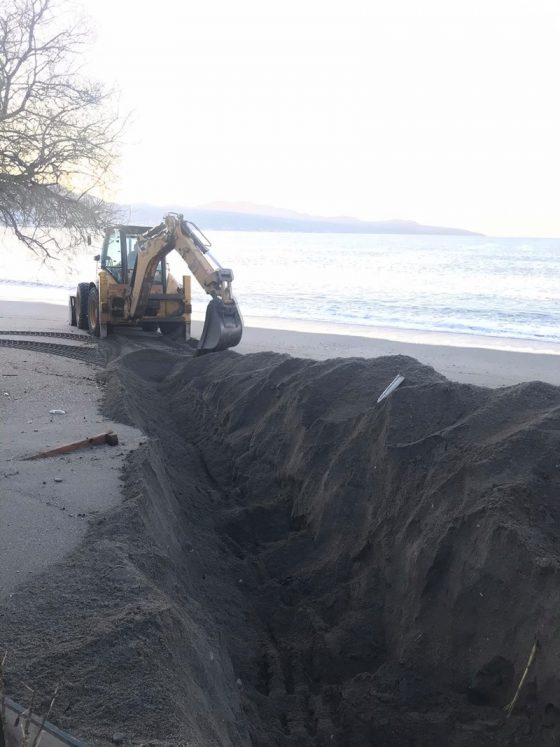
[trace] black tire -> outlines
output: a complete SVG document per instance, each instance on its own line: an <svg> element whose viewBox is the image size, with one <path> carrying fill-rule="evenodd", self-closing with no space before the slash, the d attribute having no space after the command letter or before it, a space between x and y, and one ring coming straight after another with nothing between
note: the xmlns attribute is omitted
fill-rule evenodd
<svg viewBox="0 0 560 747"><path fill-rule="evenodd" d="M156 332L158 328L158 323L156 322L146 322L141 324L141 327L143 331L150 332Z"/></svg>
<svg viewBox="0 0 560 747"><path fill-rule="evenodd" d="M90 283L79 283L77 287L76 300L76 315L78 328L84 330L89 330L88 317L88 300L90 288Z"/></svg>
<svg viewBox="0 0 560 747"><path fill-rule="evenodd" d="M178 339L185 339L185 321L169 321L167 322L162 322L159 324L160 330L162 335L167 336L171 336Z"/></svg>
<svg viewBox="0 0 560 747"><path fill-rule="evenodd" d="M96 337L100 337L100 321L99 298L98 289L94 287L89 291L88 300L88 327L90 334Z"/></svg>

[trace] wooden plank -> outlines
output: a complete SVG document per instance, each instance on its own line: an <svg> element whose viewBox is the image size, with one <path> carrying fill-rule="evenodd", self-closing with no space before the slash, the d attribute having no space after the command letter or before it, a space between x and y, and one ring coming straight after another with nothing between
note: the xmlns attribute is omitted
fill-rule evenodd
<svg viewBox="0 0 560 747"><path fill-rule="evenodd" d="M82 449L97 445L106 444L113 446L118 445L118 436L112 430L104 433L78 441L63 445L46 451L40 452L23 460L31 460L40 459L72 452Z"/></svg>

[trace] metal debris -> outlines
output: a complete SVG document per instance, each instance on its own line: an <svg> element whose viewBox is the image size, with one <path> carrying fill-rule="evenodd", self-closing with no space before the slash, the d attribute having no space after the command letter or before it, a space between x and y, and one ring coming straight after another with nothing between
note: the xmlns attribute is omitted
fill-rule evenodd
<svg viewBox="0 0 560 747"><path fill-rule="evenodd" d="M404 380L404 376L398 374L395 378L389 385L381 394L378 398L376 403L380 402L387 397L393 392L401 385Z"/></svg>

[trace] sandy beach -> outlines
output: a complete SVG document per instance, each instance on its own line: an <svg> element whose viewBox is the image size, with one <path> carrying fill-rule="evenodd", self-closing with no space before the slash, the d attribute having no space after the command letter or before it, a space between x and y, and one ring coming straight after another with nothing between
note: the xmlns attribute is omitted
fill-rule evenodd
<svg viewBox="0 0 560 747"><path fill-rule="evenodd" d="M560 747L560 215L557 197L559 98L555 97L560 3L441 3L142 3L0 0L0 747Z"/></svg>
<svg viewBox="0 0 560 747"><path fill-rule="evenodd" d="M414 738L421 747L505 747L517 733L531 734L529 744L548 744L549 707L556 695L558 536L558 411L560 360L552 345L507 341L451 340L423 333L410 342L403 330L384 330L385 339L323 330L275 329L273 320L249 320L239 349L196 358L153 334L119 335L100 344L68 327L64 305L0 300L0 331L38 334L3 335L26 346L0 349L2 439L0 519L0 624L10 657L6 678L9 694L23 702L29 682L37 691L37 710L45 709L56 683L65 681L51 720L95 747L108 747L117 733L124 744L286 747L310 744L401 746ZM537 625L545 651L535 671L545 686L535 689L537 706L506 721L502 711L526 662L527 650ZM31 453L109 429L117 431L121 443L40 461L23 461ZM406 377L399 391L379 404L376 397L398 372Z"/></svg>
<svg viewBox="0 0 560 747"><path fill-rule="evenodd" d="M284 322L293 329L276 328L277 320L255 319L253 326L248 318L241 343L236 349L240 354L271 351L320 360L339 357L376 357L390 355L408 355L433 368L453 381L492 387L507 386L522 382L538 380L560 386L560 346L551 343L439 334L395 329L382 330L383 337L361 336L359 327L352 329L352 334L343 334L345 327L331 331L324 325L307 325L311 331L301 331L295 323ZM68 331L67 308L57 304L0 300L0 328L5 329ZM193 336L200 333L201 321L193 321ZM369 328L366 333L373 336L376 330Z"/></svg>

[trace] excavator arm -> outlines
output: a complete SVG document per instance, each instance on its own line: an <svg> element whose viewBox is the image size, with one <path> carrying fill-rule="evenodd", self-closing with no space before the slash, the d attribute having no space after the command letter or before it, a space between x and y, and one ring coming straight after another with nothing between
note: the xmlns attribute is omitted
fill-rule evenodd
<svg viewBox="0 0 560 747"><path fill-rule="evenodd" d="M220 267L214 267L207 258L208 249L202 242L181 215L168 214L160 225L143 234L138 241L138 254L130 287L129 300L129 313L131 318L136 319L143 317L149 300L150 291L159 262L173 250L177 251L187 264L192 274L201 286L211 297L206 313L205 323L198 347L199 353L219 351L237 345L241 338L243 327L242 320L231 287L233 274L231 270Z"/></svg>

